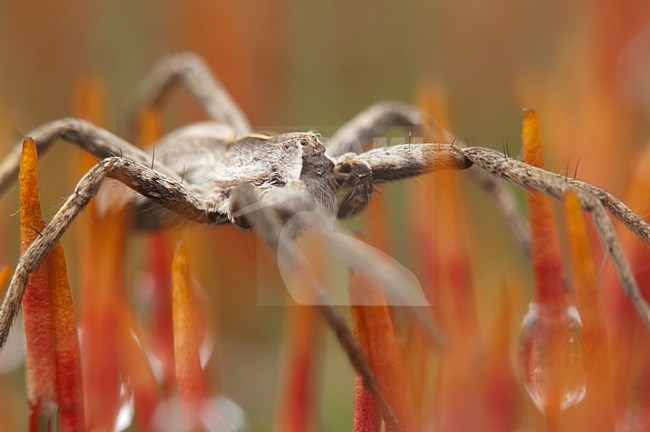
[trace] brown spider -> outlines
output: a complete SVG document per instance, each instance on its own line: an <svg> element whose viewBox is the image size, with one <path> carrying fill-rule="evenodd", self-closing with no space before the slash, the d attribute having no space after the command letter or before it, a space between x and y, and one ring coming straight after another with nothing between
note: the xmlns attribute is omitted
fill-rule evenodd
<svg viewBox="0 0 650 432"><path fill-rule="evenodd" d="M59 137L72 142L101 159L82 179L41 234L20 258L0 311L0 348L4 345L13 320L18 312L29 275L37 269L48 252L97 192L105 178L114 178L139 193L132 201L136 208L135 227L157 230L176 217L203 224L234 224L243 228L255 228L272 248L281 249L284 258L298 273L305 267L304 261L291 241L304 227L323 230L334 216L346 219L368 206L374 183L389 182L421 175L439 169L465 169L474 164L473 176L491 193L506 216L523 250L527 252L527 234L511 198L492 177L502 177L525 188L538 190L560 200L570 187L576 191L585 210L592 211L603 243L611 254L624 287L646 323L650 323L650 308L638 293L638 288L616 238L605 208L622 221L645 242L650 242L650 225L606 191L573 179L530 166L492 150L453 144L454 138L447 132L448 144L406 144L364 151L363 145L393 126L421 127L423 123L419 110L406 104L390 102L376 104L362 112L338 130L324 146L318 134L310 132L288 133L272 136L253 133L246 117L199 57L184 52L164 59L145 81L136 99L138 108L160 105L174 84L180 82L185 85L210 117L212 121L193 124L172 132L155 144L155 156L92 124L78 119L63 119L48 123L30 132L41 153ZM309 282L320 310L342 344L355 368L375 395L387 421L394 421L390 408L381 396L375 379L340 312L317 282ZM334 246L342 249L353 266L382 284L394 286L393 293L399 293L400 280L385 266L375 265L370 273L362 267L378 255L331 235ZM19 144L0 164L0 194L17 175L20 153ZM337 193L342 190L343 194L337 206Z"/></svg>

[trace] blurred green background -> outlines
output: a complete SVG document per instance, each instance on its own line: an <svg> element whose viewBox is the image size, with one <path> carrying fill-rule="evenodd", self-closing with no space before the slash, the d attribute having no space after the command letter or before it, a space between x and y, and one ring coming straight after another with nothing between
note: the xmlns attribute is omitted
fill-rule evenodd
<svg viewBox="0 0 650 432"><path fill-rule="evenodd" d="M446 88L456 132L477 142L517 141L522 101L516 84L527 74L553 71L568 45L577 45L576 39L592 37L589 25L599 18L582 3L518 1L398 2L383 0L373 2L315 1L136 1L90 2L66 0L53 4L4 0L0 4L0 31L2 35L0 90L4 109L13 114L9 126L23 132L42 122L70 113L70 97L75 80L81 72L96 71L106 81L111 105L117 122L133 91L151 65L163 55L179 50L192 50L204 55L256 125L337 125L372 102L387 98L411 100L416 89L424 82L434 80Z"/></svg>

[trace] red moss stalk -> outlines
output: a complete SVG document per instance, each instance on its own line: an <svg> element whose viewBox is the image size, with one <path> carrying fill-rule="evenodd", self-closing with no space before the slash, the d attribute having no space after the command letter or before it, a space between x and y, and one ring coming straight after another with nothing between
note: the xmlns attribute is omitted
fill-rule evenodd
<svg viewBox="0 0 650 432"><path fill-rule="evenodd" d="M96 225L102 229L88 229L82 260L87 266L82 269L81 299L82 303L81 318L83 338L84 383L85 387L87 424L88 429L112 430L120 408L120 377L121 329L123 325L123 309L126 305L124 281L125 262L124 258L125 244L126 212L124 208L117 213L94 219Z"/></svg>
<svg viewBox="0 0 650 432"><path fill-rule="evenodd" d="M490 432L515 431L521 427L521 413L524 405L521 400L520 383L512 368L512 343L515 330L515 322L521 311L521 284L516 280L506 280L500 288L495 287L491 290L500 292L499 299L495 304L496 313L493 324L490 328L486 343L486 354L483 367L484 375L484 389L481 402L484 410L481 423L481 431Z"/></svg>
<svg viewBox="0 0 650 432"><path fill-rule="evenodd" d="M402 429L406 431L413 430L413 414L408 387L400 350L396 339L391 316L380 289L367 282L355 274L350 274L350 298L352 306L352 312L354 332L359 344L375 373L381 390L392 409ZM380 415L373 400L369 399L367 391L357 376L355 385L354 432L375 431ZM370 301L381 306L355 306ZM391 432L394 430L388 426L386 431Z"/></svg>
<svg viewBox="0 0 650 432"><path fill-rule="evenodd" d="M62 431L84 431L84 415L82 369L78 330L72 295L67 275L67 267L62 246L57 243L47 259L49 263L49 278L52 300L56 342L57 394L61 427Z"/></svg>
<svg viewBox="0 0 650 432"><path fill-rule="evenodd" d="M440 172L433 176L425 177L413 185L416 195L411 213L415 219L414 246L418 253L418 263L422 282L436 320L444 330L448 343L443 352L426 353L427 346L419 348L420 356L425 355L424 375L415 375L415 388L427 385L433 389L427 403L422 405L422 413L417 417L422 418L428 415L428 421L420 428L429 428L433 425L442 430L469 430L478 428L476 415L467 415L467 406L478 406L478 394L475 383L481 378L472 364L479 343L473 289L471 281L472 271L467 239L472 237L462 228L466 225L465 210L459 200L458 176L451 172ZM443 142L447 139L444 129L448 127L448 117L444 102L444 94L436 87L423 88L419 95L418 104L425 115L424 141ZM422 376L430 379L423 382ZM430 119L440 119L438 123Z"/></svg>
<svg viewBox="0 0 650 432"><path fill-rule="evenodd" d="M84 427L84 415L81 359L74 307L67 275L67 268L62 247L57 243L45 259L38 272L31 278L26 292L23 308L25 323L28 367L27 372L30 404L33 408L31 424L33 426L43 420L49 423L51 428L52 403L58 403L58 412L62 431L81 431ZM20 197L21 207L21 236L23 252L44 226L39 202L37 156L34 141L29 138L24 141L20 175L21 185Z"/></svg>
<svg viewBox="0 0 650 432"><path fill-rule="evenodd" d="M531 235L531 254L535 283L535 298L524 323L520 352L524 378L528 383L531 394L543 408L549 432L559 430L560 426L560 415L564 398L573 392L577 392L580 381L579 373L583 372L578 354L573 352L577 347L579 334L572 334L575 330L569 308L570 304L564 289L563 283L561 250L555 220L555 216L550 198L538 192L528 192L527 197ZM524 162L539 167L544 167L540 128L535 112L527 109L524 113L522 137Z"/></svg>
<svg viewBox="0 0 650 432"><path fill-rule="evenodd" d="M153 416L160 401L160 391L149 362L147 355L147 348L144 344L146 339L143 335L137 322L126 304L123 307L123 315L119 321L121 325L120 338L120 365L129 377L134 398L135 412L135 420L139 430L145 431L150 430Z"/></svg>
<svg viewBox="0 0 650 432"><path fill-rule="evenodd" d="M54 324L52 313L52 298L49 285L49 264L46 260L31 276L25 291L23 302L23 313L26 347L26 368L28 395L32 418L32 423L40 417L40 410L53 410L56 399L56 369ZM30 138L24 139L20 170L20 213L21 235L21 251L23 253L44 228L44 224L41 211L38 184L38 161L35 142Z"/></svg>
<svg viewBox="0 0 650 432"><path fill-rule="evenodd" d="M633 407L647 407L650 403L650 339L647 328L640 318L629 300L623 293L614 268L610 264L603 285L606 290L605 306L611 322L612 334L610 341L612 353L617 353L612 357L614 368L615 398L617 407L617 417L631 419L628 426L632 428L650 422L650 411ZM648 216L650 212L650 147L649 145L635 158L636 162L626 194L626 202L637 214ZM620 231L621 242L628 256L642 295L646 298L650 298L650 272L647 267L650 262L650 248L625 229Z"/></svg>
<svg viewBox="0 0 650 432"><path fill-rule="evenodd" d="M152 291L149 295L151 306L151 314L150 331L153 349L158 359L161 363L162 373L162 385L165 393L171 393L174 383L174 350L172 312L171 275L171 254L169 250L170 240L168 233L160 231L152 233L148 236L147 243L149 260L148 270L152 283ZM162 136L162 123L159 110L154 108L145 108L139 115L139 136L137 141L142 148L150 145Z"/></svg>
<svg viewBox="0 0 650 432"><path fill-rule="evenodd" d="M171 258L167 248L169 242L167 233L152 233L148 239L149 259L148 269L153 285L153 291L150 295L151 311L150 333L152 342L152 347L162 367L162 385L165 393L171 392L175 381L174 362L174 345L172 311L172 299L171 270L170 266Z"/></svg>
<svg viewBox="0 0 650 432"><path fill-rule="evenodd" d="M306 432L314 430L315 408L314 379L316 375L316 345L317 337L316 326L317 310L312 306L297 305L290 308L289 340L288 345L289 351L287 364L285 372L286 377L278 411L278 417L275 430L279 432Z"/></svg>
<svg viewBox="0 0 650 432"><path fill-rule="evenodd" d="M556 220L550 198L536 191L531 191L526 194L529 211L529 222L531 233L531 253L533 264L536 290L535 295L539 303L560 302L566 301L562 279L562 259L559 238L557 232ZM523 161L531 165L544 168L544 161L540 128L535 111L531 110L525 110L524 115L522 136L523 146Z"/></svg>
<svg viewBox="0 0 650 432"><path fill-rule="evenodd" d="M583 324L582 333L587 389L585 400L575 408L576 426L574 430L615 430L614 409L614 392L606 324L602 298L596 276L596 271L591 252L589 237L579 201L575 193L570 191L565 198L565 210L569 243L569 249L573 273L573 287L576 304Z"/></svg>
<svg viewBox="0 0 650 432"><path fill-rule="evenodd" d="M190 419L199 413L207 396L199 354L200 342L198 336L198 331L194 316L195 309L192 292L188 260L186 250L182 243L179 243L173 258L172 269L172 288L173 310L174 343L176 380L181 401L187 414Z"/></svg>
<svg viewBox="0 0 650 432"><path fill-rule="evenodd" d="M6 291L6 285L9 280L9 279L12 274L12 270L11 266L7 264L0 268L0 296L1 298L4 294L5 289Z"/></svg>
<svg viewBox="0 0 650 432"><path fill-rule="evenodd" d="M89 218L79 218L71 230L79 230L80 268L80 319L82 330L82 351L86 416L86 427L90 430L112 430L120 408L120 346L121 308L124 304L124 279L125 223L127 215L124 209L112 214L99 214L94 200L84 209ZM106 121L104 106L105 95L101 81L96 76L86 75L77 80L75 90L75 114L102 127ZM76 180L97 163L96 159L86 152L80 152Z"/></svg>

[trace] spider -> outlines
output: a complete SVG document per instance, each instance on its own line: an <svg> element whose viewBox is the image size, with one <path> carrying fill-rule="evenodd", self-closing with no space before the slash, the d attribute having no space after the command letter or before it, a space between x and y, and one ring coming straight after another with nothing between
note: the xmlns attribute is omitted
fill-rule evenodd
<svg viewBox="0 0 650 432"><path fill-rule="evenodd" d="M245 229L255 228L271 248L279 250L292 268L299 273L306 266L292 240L305 228L322 229L335 218L347 218L363 210L369 203L375 184L414 177L441 169L466 169L475 164L473 175L495 198L524 250L527 246L526 230L520 222L514 202L493 178L502 177L525 188L538 190L560 200L569 188L575 189L585 210L592 211L603 242L611 253L624 286L644 319L650 323L650 309L638 293L638 287L623 256L605 209L609 210L644 241L650 241L650 226L606 191L573 179L530 166L492 150L464 146L446 132L447 144L405 144L365 151L363 144L394 126L423 127L423 116L417 108L398 102L383 102L370 106L344 125L324 144L315 132L297 132L269 135L255 133L246 117L202 59L191 53L180 53L163 59L151 72L136 97L136 112L144 107L160 106L175 83L183 83L212 120L183 127L162 138L148 151L140 149L111 133L88 122L72 118L49 122L30 132L41 153L59 138L72 142L100 159L84 176L41 234L20 258L0 311L0 348L4 345L13 320L18 312L29 275L36 270L48 252L97 192L105 178L113 178L139 193L131 201L135 208L135 227L142 229L160 229L176 218L209 225L232 224ZM378 388L374 375L364 359L339 309L331 304L326 292L315 282L310 282L320 311L339 339L353 365L375 396L386 418L394 419ZM0 194L17 177L21 146L16 146L0 165ZM335 243L360 269L378 255L332 235ZM383 284L399 286L400 282L390 270L378 264L371 269Z"/></svg>

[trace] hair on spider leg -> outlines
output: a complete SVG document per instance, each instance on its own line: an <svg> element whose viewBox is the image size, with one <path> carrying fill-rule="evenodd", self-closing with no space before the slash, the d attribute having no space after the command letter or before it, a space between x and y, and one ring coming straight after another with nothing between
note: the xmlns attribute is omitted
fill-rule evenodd
<svg viewBox="0 0 650 432"><path fill-rule="evenodd" d="M54 204L50 204L49 207L57 210L67 197L69 191L65 190L63 186L59 183L58 182L54 182L53 186L58 192L62 194L58 196L59 201L56 205Z"/></svg>
<svg viewBox="0 0 650 432"><path fill-rule="evenodd" d="M27 134L22 133L22 132L15 128L13 128L11 129L13 136L14 134L15 139L20 140L22 140Z"/></svg>
<svg viewBox="0 0 650 432"><path fill-rule="evenodd" d="M565 182L567 182L570 180L568 179L569 169L571 156L569 155L571 154L567 155L567 161L566 161L564 177L565 177Z"/></svg>
<svg viewBox="0 0 650 432"><path fill-rule="evenodd" d="M541 146L537 148L530 161L526 161L531 165L536 166L538 166L538 158L542 158L543 157L542 150Z"/></svg>
<svg viewBox="0 0 650 432"><path fill-rule="evenodd" d="M82 214L86 219L93 227L96 226L96 223L92 216L88 213L88 212L85 208L81 210L80 214Z"/></svg>
<svg viewBox="0 0 650 432"><path fill-rule="evenodd" d="M186 173L187 167L186 168L186 164L184 161L180 179L180 184L183 185L185 180Z"/></svg>
<svg viewBox="0 0 650 432"><path fill-rule="evenodd" d="M650 212L649 212L647 213L646 213L642 215L640 215L641 219L645 220L649 220L650 218Z"/></svg>
<svg viewBox="0 0 650 432"><path fill-rule="evenodd" d="M156 152L156 147L155 142L154 145L152 147L151 165L150 167L153 171L154 169Z"/></svg>
<svg viewBox="0 0 650 432"><path fill-rule="evenodd" d="M508 160L509 158L508 152L506 146L505 141L501 141L502 152L505 159Z"/></svg>
<svg viewBox="0 0 650 432"><path fill-rule="evenodd" d="M573 175L573 180L576 180L579 167L581 159L581 154L579 154L578 157L575 167Z"/></svg>
<svg viewBox="0 0 650 432"><path fill-rule="evenodd" d="M37 227L33 225L29 225L29 229L38 234L39 237L43 236L42 235L42 229L38 229Z"/></svg>

